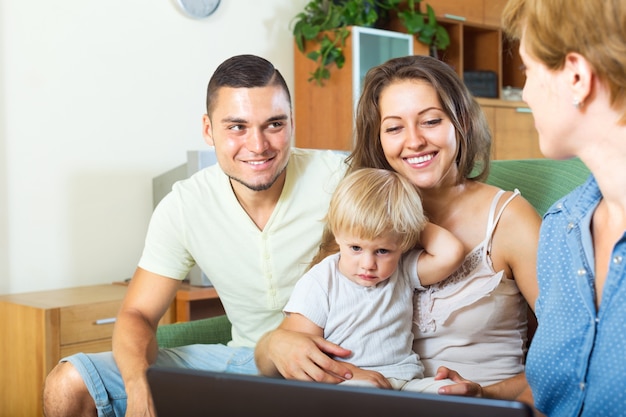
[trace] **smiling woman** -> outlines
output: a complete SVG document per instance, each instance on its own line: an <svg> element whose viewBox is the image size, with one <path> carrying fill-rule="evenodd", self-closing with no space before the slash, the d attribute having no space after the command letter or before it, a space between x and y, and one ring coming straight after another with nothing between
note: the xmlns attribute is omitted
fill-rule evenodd
<svg viewBox="0 0 626 417"><path fill-rule="evenodd" d="M538 292L535 277L535 262L540 219L533 207L517 192L505 191L478 181L487 177L489 170L490 134L483 114L472 95L450 66L434 58L415 55L391 60L367 72L357 110L354 152L348 158L351 173L367 167L397 172L419 189L425 213L430 222L451 232L462 244L464 256L462 264L441 282L417 291L414 299L413 348L423 361L425 377L450 378L457 384L438 388L440 394L484 395L511 399L522 390L527 322L527 303L533 307ZM324 355L347 355L337 345L321 339L279 329L260 339L255 354L260 369L272 373L277 371L286 377L338 382L336 375L346 375L357 371ZM327 232L321 249L333 250L333 234Z"/></svg>

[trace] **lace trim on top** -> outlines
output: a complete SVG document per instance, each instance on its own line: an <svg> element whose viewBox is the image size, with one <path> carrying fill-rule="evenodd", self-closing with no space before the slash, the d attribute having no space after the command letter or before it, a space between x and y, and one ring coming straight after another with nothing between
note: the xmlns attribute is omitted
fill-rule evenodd
<svg viewBox="0 0 626 417"><path fill-rule="evenodd" d="M505 271L496 273L493 269L490 257L490 251L493 232L505 208L512 199L520 193L516 188L512 196L506 201L496 216L494 217L496 205L504 191L500 190L493 199L490 210L488 224L485 239L466 256L461 266L445 280L427 287L423 290L416 290L414 296L414 321L420 332L426 333L436 331L438 325L443 325L452 313L476 302L482 298L489 296L501 281Z"/></svg>

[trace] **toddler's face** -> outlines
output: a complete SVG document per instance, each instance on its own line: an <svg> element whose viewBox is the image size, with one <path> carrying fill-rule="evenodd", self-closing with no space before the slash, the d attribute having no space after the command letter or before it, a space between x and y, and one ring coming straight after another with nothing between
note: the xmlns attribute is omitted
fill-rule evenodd
<svg viewBox="0 0 626 417"><path fill-rule="evenodd" d="M385 236L371 240L364 239L344 233L340 233L335 236L340 249L339 271L349 279L357 284L368 287L372 287L383 281L387 280L396 270L400 259L402 255L402 251L398 247L396 236Z"/></svg>

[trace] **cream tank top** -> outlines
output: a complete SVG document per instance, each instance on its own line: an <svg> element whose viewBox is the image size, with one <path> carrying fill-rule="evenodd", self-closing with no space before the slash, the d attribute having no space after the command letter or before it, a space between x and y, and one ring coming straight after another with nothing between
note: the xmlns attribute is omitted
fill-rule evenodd
<svg viewBox="0 0 626 417"><path fill-rule="evenodd" d="M527 316L527 305L514 280L504 275L504 271L494 272L490 256L493 233L503 212L513 198L520 194L516 189L496 214L497 204L504 192L500 189L491 203L485 239L467 255L459 269L444 281L415 292L414 299L414 316L413 331L415 335L413 347L423 361L425 377L434 376L439 366L445 366L459 372L462 377L484 385L488 385L516 375L523 371L526 348Z"/></svg>

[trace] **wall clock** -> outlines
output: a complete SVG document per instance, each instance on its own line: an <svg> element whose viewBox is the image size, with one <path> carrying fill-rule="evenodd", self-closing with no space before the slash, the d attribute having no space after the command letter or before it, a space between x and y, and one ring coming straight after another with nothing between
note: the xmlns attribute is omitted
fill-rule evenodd
<svg viewBox="0 0 626 417"><path fill-rule="evenodd" d="M220 4L220 0L178 0L178 4L183 12L187 15L193 18L205 18L213 14Z"/></svg>

